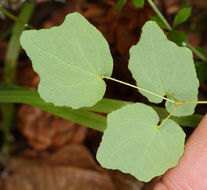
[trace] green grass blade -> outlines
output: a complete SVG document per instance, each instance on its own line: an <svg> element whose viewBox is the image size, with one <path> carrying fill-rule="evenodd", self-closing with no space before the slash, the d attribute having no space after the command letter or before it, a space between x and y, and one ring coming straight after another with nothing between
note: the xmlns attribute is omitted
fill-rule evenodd
<svg viewBox="0 0 207 190"><path fill-rule="evenodd" d="M111 113L111 112L121 108L122 107L131 103L133 102L129 102L117 100L104 98L94 106L92 107L82 108L84 109L88 109L86 110L92 111L104 113Z"/></svg>
<svg viewBox="0 0 207 190"><path fill-rule="evenodd" d="M66 107L57 107L52 104L44 102L40 97L37 91L33 91L25 89L21 87L11 84L0 83L0 102L3 103L22 103L30 105L38 108L44 111L46 111L63 118L69 120L73 121L79 124L81 124L85 126L102 132L105 130L106 126L106 117L90 112L86 110L80 110L82 109L74 110L73 109Z"/></svg>
<svg viewBox="0 0 207 190"><path fill-rule="evenodd" d="M19 40L22 32L24 30L25 26L17 21L14 25L11 32L11 36L8 47L6 55L6 57L4 69L4 81L8 83L12 83L14 81L16 70L16 66L19 55L21 49ZM4 135L4 145L5 151L8 156L9 152L9 136L11 128L14 115L14 106L11 104L3 104L2 109L3 123L4 129L3 127ZM18 18L26 22L28 22L33 12L35 5L34 3L25 3L22 8Z"/></svg>
<svg viewBox="0 0 207 190"><path fill-rule="evenodd" d="M101 131L105 129L106 125L106 121L105 117L95 114L97 120L91 125L89 120L88 122L84 115L77 118L74 116L76 118L70 118L70 117L67 112L70 112L70 114L78 114L80 110L80 112L85 114L89 111L99 112L104 113L110 113L128 104L130 104L133 102L127 102L118 100L108 99L104 99L94 106L89 108L85 108L77 110L74 110L70 108L62 107L56 107L51 104L44 102L39 96L38 92L25 89L21 87L14 85L2 83L0 83L0 102L5 103L22 103L32 105L41 109L62 117L84 125L91 128ZM179 117L172 117L172 119L180 125L188 127L196 127L198 123L199 123L203 116L195 114L191 116ZM154 106L153 105L153 109L159 114L160 119L164 119L169 113L165 111L165 109ZM93 116L94 113L89 112L90 113L88 117L88 119ZM79 119L82 119L83 116L86 119L80 122ZM66 112L66 115L61 115L61 114ZM99 123L98 119L100 119ZM98 126L97 124L98 121Z"/></svg>
<svg viewBox="0 0 207 190"><path fill-rule="evenodd" d="M80 110L82 109L74 110L73 109L66 107L57 107L51 104L46 104L48 103L42 104L37 104L32 103L28 104L31 105L40 109L44 111L46 111L53 114L65 119L70 120L74 122L85 126L96 130L102 132L105 130L106 126L106 117L90 112L86 110Z"/></svg>
<svg viewBox="0 0 207 190"><path fill-rule="evenodd" d="M12 35L10 40L8 48L5 62L4 75L4 81L9 83L13 82L15 75L16 65L19 55L21 48L19 40L21 35L21 34L25 28L25 26L20 23L16 22L13 27L12 31ZM28 22L29 21L33 12L35 5L34 3L25 3L18 17L26 22Z"/></svg>

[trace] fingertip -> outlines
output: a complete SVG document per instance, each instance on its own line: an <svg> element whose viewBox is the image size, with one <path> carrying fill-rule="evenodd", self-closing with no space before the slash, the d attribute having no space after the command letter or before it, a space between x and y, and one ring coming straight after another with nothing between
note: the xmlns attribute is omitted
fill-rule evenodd
<svg viewBox="0 0 207 190"><path fill-rule="evenodd" d="M164 186L164 184L160 182L158 183L154 186L153 190L169 190L165 184Z"/></svg>
<svg viewBox="0 0 207 190"><path fill-rule="evenodd" d="M165 174L162 179L162 183L157 184L157 186L155 186L153 190L168 190L189 189L193 189L206 190L207 188L207 181L205 180L207 177L207 167L206 163L207 159L207 114L206 114L198 126L190 137L187 141L184 154L180 160L178 165L176 167L169 170Z"/></svg>
<svg viewBox="0 0 207 190"><path fill-rule="evenodd" d="M207 114L206 114L201 121L198 126L195 130L191 136L188 140L186 144L186 148L185 152L189 153L189 152L193 151L193 152L197 150L201 150L202 148L206 149L207 145L206 139L207 135ZM191 154L190 158L192 156Z"/></svg>
<svg viewBox="0 0 207 190"><path fill-rule="evenodd" d="M207 114L205 114L199 125L203 125L207 124Z"/></svg>
<svg viewBox="0 0 207 190"><path fill-rule="evenodd" d="M206 113L202 121L206 124L207 124L207 115Z"/></svg>

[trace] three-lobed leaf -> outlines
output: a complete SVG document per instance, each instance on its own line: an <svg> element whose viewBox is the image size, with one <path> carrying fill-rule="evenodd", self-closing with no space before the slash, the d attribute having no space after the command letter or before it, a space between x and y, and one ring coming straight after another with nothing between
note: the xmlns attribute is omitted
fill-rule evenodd
<svg viewBox="0 0 207 190"><path fill-rule="evenodd" d="M125 173L130 173L140 180L146 182L150 181L154 177L163 174L168 169L177 165L178 161L184 150L185 133L182 130L176 123L169 119L160 129L156 127L159 121L159 118L156 112L150 107L140 103L123 106L122 108L109 114L107 118L107 128L104 133L100 146L97 153L97 159L103 167L113 169L118 169Z"/></svg>
<svg viewBox="0 0 207 190"><path fill-rule="evenodd" d="M33 67L40 77L40 83L38 87L38 91L40 95L46 102L50 102L60 106L68 106L76 109L82 107L88 107L94 105L103 98L106 87L105 83L102 78L102 76L111 76L113 65L113 61L108 44L101 33L93 26L79 13L74 13L68 15L62 25L48 29L26 31L22 34L20 42L29 57L31 58Z"/></svg>
<svg viewBox="0 0 207 190"><path fill-rule="evenodd" d="M144 25L142 33L141 38L138 44L134 46L130 49L130 53L129 68L132 73L133 77L136 81L139 88L140 87L149 90L161 96L166 96L170 99L180 101L196 101L197 99L199 83L197 78L195 69L194 64L192 52L188 49L184 47L179 47L175 44L167 39L166 35L164 33L156 23L151 21L149 21ZM179 107L173 115L177 116L181 116L190 115L194 112L196 105L191 104L187 104ZM140 91L143 95L147 97L149 101L156 103L161 103L162 99L153 95ZM166 102L166 107L168 112L170 112L174 109L174 104L170 102Z"/></svg>
<svg viewBox="0 0 207 190"><path fill-rule="evenodd" d="M179 11L176 16L174 20L173 25L174 27L179 25L186 21L190 16L191 14L191 8L187 8L189 7L185 8L184 8Z"/></svg>

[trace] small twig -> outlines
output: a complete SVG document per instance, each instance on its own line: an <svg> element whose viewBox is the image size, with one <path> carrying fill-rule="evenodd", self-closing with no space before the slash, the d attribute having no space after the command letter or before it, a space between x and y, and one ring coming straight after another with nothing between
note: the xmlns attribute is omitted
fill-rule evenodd
<svg viewBox="0 0 207 190"><path fill-rule="evenodd" d="M149 4L151 7L162 21L165 25L167 28L167 29L171 31L172 29L172 28L168 22L159 10L155 5L152 0L147 0Z"/></svg>

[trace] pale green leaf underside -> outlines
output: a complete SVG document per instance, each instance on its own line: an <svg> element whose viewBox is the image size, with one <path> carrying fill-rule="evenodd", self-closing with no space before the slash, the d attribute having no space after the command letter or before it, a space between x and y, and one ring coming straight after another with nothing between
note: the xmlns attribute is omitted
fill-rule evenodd
<svg viewBox="0 0 207 190"><path fill-rule="evenodd" d="M177 165L178 161L184 150L185 133L182 130L176 123L171 120L169 120L162 126L160 130L155 127L159 121L159 118L156 112L150 107L136 102L136 104L128 105L120 109L109 114L107 121L107 128L104 133L101 144L97 153L97 159L103 167L113 169L118 169L125 173L129 173L133 175L138 179L145 182L149 181L154 177L163 174L168 169Z"/></svg>
<svg viewBox="0 0 207 190"><path fill-rule="evenodd" d="M22 36L20 41L22 46L26 51L27 55L31 58L34 70L40 75L40 82L38 89L41 97L47 102L51 102L59 106L68 106L73 108L88 107L97 103L104 95L106 86L104 81L102 80L102 76L111 76L113 65L113 61L108 44L100 32L86 20L83 16L78 13L74 13L68 15L62 25L48 29L25 31Z"/></svg>
<svg viewBox="0 0 207 190"><path fill-rule="evenodd" d="M179 47L174 43L168 40L165 34L155 22L149 21L144 25L142 33L141 38L138 44L134 46L130 49L130 53L129 68L133 75L133 77L136 81L138 86L151 91L161 96L165 96L165 95L174 100L185 101L197 101L198 90L199 84L194 66L193 57L192 52L188 49L184 47ZM178 116L191 115L194 111L196 105L186 105L180 106L174 114L174 115ZM146 93L144 92L140 92L145 96L152 102L157 103L162 102L162 99ZM172 111L174 105L171 103L166 103L166 107L169 113Z"/></svg>

